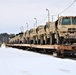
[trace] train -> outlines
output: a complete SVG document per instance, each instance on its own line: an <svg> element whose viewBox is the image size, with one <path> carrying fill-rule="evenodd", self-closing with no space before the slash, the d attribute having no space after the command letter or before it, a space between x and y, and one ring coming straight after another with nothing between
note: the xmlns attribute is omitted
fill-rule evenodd
<svg viewBox="0 0 76 75"><path fill-rule="evenodd" d="M76 55L76 16L60 16L56 21L50 22L46 22L46 24L44 25L40 25L36 28L33 28L29 30L27 30L24 32L19 33L14 36L10 38L9 37L9 41L6 45L6 46L20 48L27 50L31 49L29 50L33 51L47 53L52 53L53 55L60 56L64 57L65 54L70 55Z"/></svg>

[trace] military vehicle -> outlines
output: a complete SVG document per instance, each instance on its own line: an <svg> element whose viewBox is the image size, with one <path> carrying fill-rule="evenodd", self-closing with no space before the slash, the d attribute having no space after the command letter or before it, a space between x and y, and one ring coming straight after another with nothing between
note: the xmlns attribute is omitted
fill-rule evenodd
<svg viewBox="0 0 76 75"><path fill-rule="evenodd" d="M55 31L55 22L47 22L44 28L45 32L45 44L54 44L55 42L55 38L54 40L55 35L54 37Z"/></svg>
<svg viewBox="0 0 76 75"><path fill-rule="evenodd" d="M17 34L13 37L9 39L9 43L12 43L15 44L13 43L18 44L22 43L22 39L23 33L18 33L20 34Z"/></svg>
<svg viewBox="0 0 76 75"><path fill-rule="evenodd" d="M29 34L30 40L30 44L36 44L37 39L36 38L36 29L32 28L34 29L30 29Z"/></svg>
<svg viewBox="0 0 76 75"><path fill-rule="evenodd" d="M11 44L16 43L14 41L14 37L10 37L12 38L9 38L9 44Z"/></svg>
<svg viewBox="0 0 76 75"><path fill-rule="evenodd" d="M46 35L48 35L50 34L49 39L50 37L50 44L56 44L54 43L58 44L67 43L73 44L72 43L76 42L76 16L62 16L58 18L59 19L54 22L51 22L47 23L45 27L46 33ZM51 27L48 27L49 26ZM47 37L48 37L49 36L47 36Z"/></svg>
<svg viewBox="0 0 76 75"><path fill-rule="evenodd" d="M76 42L76 16L61 16L59 17L58 18L56 21L52 22L47 22L45 26L43 25L39 25L37 29L30 29L30 31L27 30L23 35L21 34L17 34L14 41L13 37L11 41L16 43L20 43L35 44L63 44L68 43L72 44Z"/></svg>
<svg viewBox="0 0 76 75"><path fill-rule="evenodd" d="M22 42L23 44L27 43L26 38L26 33L25 31L22 37Z"/></svg>
<svg viewBox="0 0 76 75"><path fill-rule="evenodd" d="M17 45L19 42L19 34L16 34L13 40L14 40L14 41Z"/></svg>
<svg viewBox="0 0 76 75"><path fill-rule="evenodd" d="M23 32L22 32L18 34L18 39L20 44L24 42L22 42Z"/></svg>
<svg viewBox="0 0 76 75"><path fill-rule="evenodd" d="M28 29L25 33L25 39L27 44L29 44L30 43L29 39L30 37L29 38L29 33Z"/></svg>
<svg viewBox="0 0 76 75"><path fill-rule="evenodd" d="M37 39L38 43L39 44L45 44L45 39L44 35L45 35L44 25L39 25L37 29L36 28L37 33L38 41Z"/></svg>
<svg viewBox="0 0 76 75"><path fill-rule="evenodd" d="M9 38L9 42L7 43L12 44L16 43L16 35L14 36Z"/></svg>

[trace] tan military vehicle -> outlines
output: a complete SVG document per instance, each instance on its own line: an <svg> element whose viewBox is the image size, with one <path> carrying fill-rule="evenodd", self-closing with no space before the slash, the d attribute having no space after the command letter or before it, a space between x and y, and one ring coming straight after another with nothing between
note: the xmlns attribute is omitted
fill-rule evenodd
<svg viewBox="0 0 76 75"><path fill-rule="evenodd" d="M9 44L12 44L12 40L14 37L10 38L9 39Z"/></svg>
<svg viewBox="0 0 76 75"><path fill-rule="evenodd" d="M69 43L73 44L71 43L76 43L76 16L60 16L62 17L58 17L58 19L54 22L47 22L45 26L41 25L37 27L39 28L35 29L30 29L30 31L27 30L22 36L22 34L18 34L13 38L11 38L9 42L14 43L14 42L17 43L24 43L22 42L29 44L29 43L40 44L60 44Z"/></svg>
<svg viewBox="0 0 76 75"><path fill-rule="evenodd" d="M55 24L56 26L57 24L57 40L58 38L57 43L62 43L67 42L68 43L72 43L76 42L76 16L62 16L60 17L59 17ZM61 42L62 41L64 42Z"/></svg>
<svg viewBox="0 0 76 75"><path fill-rule="evenodd" d="M19 34L16 34L14 38L15 43L18 44L19 43L19 39L18 38Z"/></svg>
<svg viewBox="0 0 76 75"><path fill-rule="evenodd" d="M9 39L9 44L14 44L15 42L14 38L16 37L12 37L10 38Z"/></svg>
<svg viewBox="0 0 76 75"><path fill-rule="evenodd" d="M72 43L76 42L76 16L63 16L59 17L57 21L46 24L46 30L45 28L46 32L46 36L47 34L48 35L48 30L50 34L49 38L50 36L50 44L56 43L57 44L61 44L67 42L68 43ZM50 29L47 27L50 23ZM48 37L48 36L47 36L47 37Z"/></svg>
<svg viewBox="0 0 76 75"><path fill-rule="evenodd" d="M18 33L20 34L16 34L14 38L10 39L11 40L15 43L18 44L22 43L22 39L23 33Z"/></svg>
<svg viewBox="0 0 76 75"><path fill-rule="evenodd" d="M22 42L23 32L21 32L21 34L20 32L18 36L19 42L20 44L24 42Z"/></svg>
<svg viewBox="0 0 76 75"><path fill-rule="evenodd" d="M27 44L31 43L29 41L29 33L28 29L25 33L25 40Z"/></svg>
<svg viewBox="0 0 76 75"><path fill-rule="evenodd" d="M39 28L35 29L37 30L37 33L38 37L37 35L38 39L38 44L44 44L45 43L44 39L45 41L45 32L44 27L45 26L41 25L37 27Z"/></svg>
<svg viewBox="0 0 76 75"><path fill-rule="evenodd" d="M36 29L30 29L29 33L30 43L31 44L36 44Z"/></svg>
<svg viewBox="0 0 76 75"><path fill-rule="evenodd" d="M23 44L27 43L26 39L26 35L25 37L26 33L25 31L22 37L22 42Z"/></svg>
<svg viewBox="0 0 76 75"><path fill-rule="evenodd" d="M54 36L55 32L55 22L47 22L44 28L45 32L45 44L54 44L55 42Z"/></svg>
<svg viewBox="0 0 76 75"><path fill-rule="evenodd" d="M14 39L13 37L13 41L16 45L17 41L17 36L15 35Z"/></svg>
<svg viewBox="0 0 76 75"><path fill-rule="evenodd" d="M20 44L19 34L16 34L15 38L14 39L16 43L16 44Z"/></svg>
<svg viewBox="0 0 76 75"><path fill-rule="evenodd" d="M12 44L17 43L17 39L16 36L17 38L16 34L14 37L9 38L9 43Z"/></svg>

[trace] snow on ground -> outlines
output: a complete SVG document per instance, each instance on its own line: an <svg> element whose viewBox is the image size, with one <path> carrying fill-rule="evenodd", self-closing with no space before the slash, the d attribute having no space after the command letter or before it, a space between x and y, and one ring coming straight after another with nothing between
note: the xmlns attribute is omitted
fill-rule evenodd
<svg viewBox="0 0 76 75"><path fill-rule="evenodd" d="M75 75L76 73L76 61L74 60L68 59L64 59L56 58L52 56L48 55L45 55L41 54L28 51L25 51L13 48L5 48L3 45L0 49L0 75Z"/></svg>

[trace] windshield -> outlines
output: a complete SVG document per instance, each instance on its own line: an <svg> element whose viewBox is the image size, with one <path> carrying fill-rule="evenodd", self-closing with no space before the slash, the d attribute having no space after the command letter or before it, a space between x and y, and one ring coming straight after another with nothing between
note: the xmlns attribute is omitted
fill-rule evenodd
<svg viewBox="0 0 76 75"><path fill-rule="evenodd" d="M72 24L75 25L76 25L76 17L72 17Z"/></svg>
<svg viewBox="0 0 76 75"><path fill-rule="evenodd" d="M70 17L66 17L62 18L62 23L60 24L65 25L71 25L71 22Z"/></svg>

